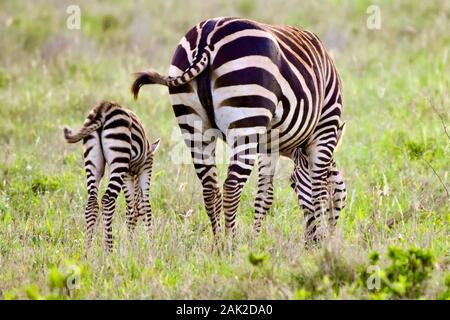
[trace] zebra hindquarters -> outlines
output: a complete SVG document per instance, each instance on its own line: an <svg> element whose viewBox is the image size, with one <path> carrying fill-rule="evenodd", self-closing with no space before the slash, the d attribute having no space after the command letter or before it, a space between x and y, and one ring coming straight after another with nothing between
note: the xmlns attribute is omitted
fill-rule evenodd
<svg viewBox="0 0 450 320"><path fill-rule="evenodd" d="M87 182L88 198L85 210L86 232L86 246L89 250L93 238L94 228L98 218L99 213L98 194L98 190L101 178L103 177L105 166L105 161L100 143L100 133L97 131L84 138L84 158Z"/></svg>

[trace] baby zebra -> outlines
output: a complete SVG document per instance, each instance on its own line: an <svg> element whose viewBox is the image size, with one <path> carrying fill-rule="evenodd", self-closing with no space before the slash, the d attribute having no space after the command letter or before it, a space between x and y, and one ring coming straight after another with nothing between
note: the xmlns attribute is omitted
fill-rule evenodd
<svg viewBox="0 0 450 320"><path fill-rule="evenodd" d="M127 210L126 215L127 228L130 239L132 239L135 225L139 217L144 216L146 228L150 238L151 235L151 208L149 200L149 190L151 179L153 156L161 141L157 139L152 145L148 141L147 136L141 122L133 112L120 106L114 102L102 101L89 114L82 128L76 132L64 127L64 135L67 143L75 143L83 139L85 164L87 180L88 199L85 211L85 216L87 227L87 248L91 245L94 227L99 214L99 206L97 200L99 184L104 174L105 165L106 161L110 168L109 182L105 193L102 198L105 246L108 250L112 250L112 217L114 213L116 200L122 188L124 189Z"/></svg>

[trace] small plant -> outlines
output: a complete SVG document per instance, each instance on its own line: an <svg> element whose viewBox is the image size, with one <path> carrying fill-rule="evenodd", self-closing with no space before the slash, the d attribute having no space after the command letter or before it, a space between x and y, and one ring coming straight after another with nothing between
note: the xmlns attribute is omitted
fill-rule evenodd
<svg viewBox="0 0 450 320"><path fill-rule="evenodd" d="M424 154L425 154L425 150L424 146L413 141L410 141L406 143L405 146L408 152L410 159L414 160L419 159L421 159Z"/></svg>
<svg viewBox="0 0 450 320"><path fill-rule="evenodd" d="M390 265L384 269L379 269L377 276L379 281L379 287L374 287L375 293L370 296L374 299L385 299L394 298L401 299L403 298L412 299L422 298L427 281L434 268L434 259L430 252L421 249L411 248L405 251L403 249L395 247L390 247L387 253L387 257L390 261ZM365 286L373 275L369 272L365 270L360 273L360 285ZM376 252L372 252L369 257L372 265L378 265L381 256Z"/></svg>
<svg viewBox="0 0 450 320"><path fill-rule="evenodd" d="M307 300L312 299L312 293L308 291L303 288L297 290L293 297L294 300Z"/></svg>
<svg viewBox="0 0 450 320"><path fill-rule="evenodd" d="M446 290L439 295L438 294L438 299L441 300L450 300L450 274L448 274L445 279Z"/></svg>
<svg viewBox="0 0 450 320"><path fill-rule="evenodd" d="M294 293L293 298L302 300L309 299L331 299L340 296L342 291L351 290L354 281L358 279L357 268L360 262L341 254L343 252L335 248L324 247L314 259L301 270L292 275L298 290Z"/></svg>
<svg viewBox="0 0 450 320"><path fill-rule="evenodd" d="M35 177L34 177L31 183L31 190L32 190L34 194L40 194L49 191L51 192L56 190L61 186L55 177L51 177L41 174Z"/></svg>
<svg viewBox="0 0 450 320"><path fill-rule="evenodd" d="M28 298L32 300L60 300L73 297L74 289L77 289L79 287L80 275L80 269L78 266L70 264L65 272L61 272L56 266L51 267L49 272L48 281L48 286L50 293L44 296L40 291L37 285L33 284L25 288L25 293ZM8 298L14 298L14 295Z"/></svg>
<svg viewBox="0 0 450 320"><path fill-rule="evenodd" d="M252 252L250 252L248 258L250 263L255 266L261 266L268 257L267 254L256 254Z"/></svg>

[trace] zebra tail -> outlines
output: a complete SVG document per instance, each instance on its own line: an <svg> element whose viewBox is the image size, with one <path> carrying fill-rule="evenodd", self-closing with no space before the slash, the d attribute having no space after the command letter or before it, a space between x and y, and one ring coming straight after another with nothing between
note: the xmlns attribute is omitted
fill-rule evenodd
<svg viewBox="0 0 450 320"><path fill-rule="evenodd" d="M95 131L99 129L102 125L102 123L98 120L94 122L84 126L77 132L73 134L72 130L66 127L64 129L64 136L67 142L70 143L74 143L78 142L88 136Z"/></svg>
<svg viewBox="0 0 450 320"><path fill-rule="evenodd" d="M136 78L131 87L131 91L135 99L137 99L140 88L144 85L149 84L159 84L164 85L168 87L173 87L183 85L191 81L205 70L208 65L209 60L207 51L204 51L200 58L196 58L193 62L183 73L183 74L177 77L167 77L153 71L145 72L140 72L135 74Z"/></svg>

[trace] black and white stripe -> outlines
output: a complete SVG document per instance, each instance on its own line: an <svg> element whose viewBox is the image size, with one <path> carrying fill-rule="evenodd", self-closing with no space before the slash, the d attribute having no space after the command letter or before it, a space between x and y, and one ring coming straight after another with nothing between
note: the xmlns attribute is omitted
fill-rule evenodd
<svg viewBox="0 0 450 320"><path fill-rule="evenodd" d="M151 237L151 208L149 200L149 190L151 178L153 155L159 144L159 139L152 144L149 144L145 131L141 122L133 112L113 102L104 101L97 105L89 114L82 128L74 133L68 128L63 129L66 142L75 143L83 139L85 164L87 180L88 199L85 211L85 216L87 227L87 247L91 245L94 227L99 215L99 206L97 201L99 184L105 169L105 163L108 163L110 170L109 181L106 191L102 198L105 244L108 250L112 250L112 217L114 213L116 200L123 187L126 200L127 210L126 218L129 235L132 238L135 225L139 217L144 216L147 230Z"/></svg>
<svg viewBox="0 0 450 320"><path fill-rule="evenodd" d="M255 203L254 229L259 232L262 219L272 204L273 196L273 169L277 158L273 156L276 151L294 161L295 169L291 177L291 182L305 214L306 225L305 238L308 244L322 239L336 223L339 213L345 205L346 192L342 177L335 165L333 154L344 125L341 120L342 106L342 89L339 77L332 60L318 37L310 32L287 26L274 26L239 18L217 18L201 22L189 31L181 40L174 54L168 78L155 72L143 72L138 74L132 88L135 98L142 85L156 83L168 86L174 111L186 144L190 147L196 172L202 183L205 204L216 237L219 226L222 199L218 185L216 167L214 159L215 140L209 137L208 130L217 129L232 149L228 173L223 189L223 206L227 231L235 231L235 218L243 187L255 163L256 153L260 154L258 191ZM261 142L262 133L277 138ZM199 136L203 137L200 149L195 139Z"/></svg>

